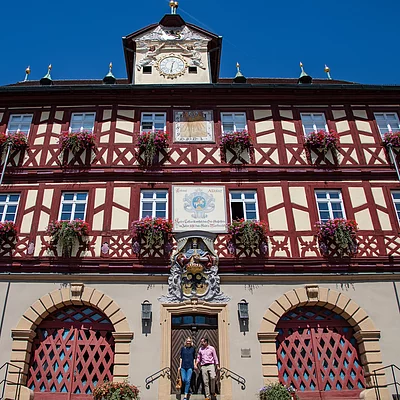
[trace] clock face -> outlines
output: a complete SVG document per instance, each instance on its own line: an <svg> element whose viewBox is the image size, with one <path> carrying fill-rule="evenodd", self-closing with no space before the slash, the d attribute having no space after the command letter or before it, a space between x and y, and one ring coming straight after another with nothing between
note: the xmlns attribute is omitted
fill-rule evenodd
<svg viewBox="0 0 400 400"><path fill-rule="evenodd" d="M166 57L161 59L159 63L159 69L160 73L168 78L174 78L183 74L184 74L186 66L184 60L179 57L175 56L168 56Z"/></svg>

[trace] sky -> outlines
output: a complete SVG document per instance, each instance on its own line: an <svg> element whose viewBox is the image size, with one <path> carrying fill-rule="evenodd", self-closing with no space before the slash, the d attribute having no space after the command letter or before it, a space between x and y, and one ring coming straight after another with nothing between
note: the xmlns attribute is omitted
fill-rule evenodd
<svg viewBox="0 0 400 400"><path fill-rule="evenodd" d="M254 0L250 1L228 0L201 1L180 0L178 12L185 21L199 26L223 37L222 55L220 77L233 77L236 72L236 62L240 63L242 73L247 77L296 78L300 75L299 61L303 62L305 71L314 78L326 78L324 64L330 66L332 78L367 84L400 84L399 62L400 58L397 17L400 13L400 0L337 0L333 1L299 0ZM48 64L52 64L52 79L102 79L108 71L108 64L113 61L113 73L118 78L127 78L121 38L150 24L159 22L164 15L170 12L169 0L151 0L137 1L71 0L67 2L29 1L3 1L2 8L2 26L0 36L2 59L0 63L0 85L7 85L24 79L26 66L31 66L30 80L38 80L46 74Z"/></svg>

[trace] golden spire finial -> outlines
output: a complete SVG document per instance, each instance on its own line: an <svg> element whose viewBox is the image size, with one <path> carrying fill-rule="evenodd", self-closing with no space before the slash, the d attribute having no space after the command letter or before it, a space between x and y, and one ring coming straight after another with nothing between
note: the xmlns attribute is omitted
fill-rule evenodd
<svg viewBox="0 0 400 400"><path fill-rule="evenodd" d="M52 64L49 64L48 69L50 72L52 68Z"/></svg>
<svg viewBox="0 0 400 400"><path fill-rule="evenodd" d="M169 5L171 8L171 14L176 14L176 11L178 7L178 1L170 0Z"/></svg>
<svg viewBox="0 0 400 400"><path fill-rule="evenodd" d="M324 72L326 73L329 80L332 80L332 78L330 74L330 69L325 63Z"/></svg>
<svg viewBox="0 0 400 400"><path fill-rule="evenodd" d="M111 73L113 65L111 61L109 64L109 70Z"/></svg>
<svg viewBox="0 0 400 400"><path fill-rule="evenodd" d="M30 71L31 73L30 66L28 66L25 71L26 74L25 75L24 81L27 81L29 77Z"/></svg>
<svg viewBox="0 0 400 400"><path fill-rule="evenodd" d="M240 65L238 61L236 64L236 65L238 72L240 69Z"/></svg>

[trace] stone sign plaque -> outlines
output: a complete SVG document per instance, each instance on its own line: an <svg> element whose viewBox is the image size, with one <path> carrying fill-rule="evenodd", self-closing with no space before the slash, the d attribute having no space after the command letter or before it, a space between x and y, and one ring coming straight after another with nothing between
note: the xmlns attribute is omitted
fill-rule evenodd
<svg viewBox="0 0 400 400"><path fill-rule="evenodd" d="M226 205L225 188L222 186L173 186L173 223L175 232L198 231L203 231L219 233L225 233L227 230L226 223L227 225Z"/></svg>

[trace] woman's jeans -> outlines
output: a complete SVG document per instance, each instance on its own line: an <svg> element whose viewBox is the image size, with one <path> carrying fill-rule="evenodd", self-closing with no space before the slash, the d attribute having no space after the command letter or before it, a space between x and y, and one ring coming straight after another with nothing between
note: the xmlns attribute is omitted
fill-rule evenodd
<svg viewBox="0 0 400 400"><path fill-rule="evenodd" d="M185 387L184 392L186 394L188 394L190 389L191 378L193 370L191 368L187 369L183 369L182 367L181 372L182 381Z"/></svg>

